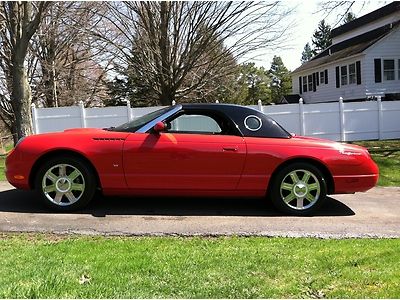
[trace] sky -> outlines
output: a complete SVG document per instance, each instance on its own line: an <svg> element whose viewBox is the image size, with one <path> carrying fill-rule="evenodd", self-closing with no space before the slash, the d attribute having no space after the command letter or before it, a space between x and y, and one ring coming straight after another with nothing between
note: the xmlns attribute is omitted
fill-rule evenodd
<svg viewBox="0 0 400 300"><path fill-rule="evenodd" d="M307 42L311 43L311 38L319 23L324 17L324 13L317 13L319 0L305 0L301 1L297 0L285 0L288 6L296 7L295 11L292 16L296 24L293 28L293 33L284 49L277 49L269 51L262 50L264 52L257 54L257 59L251 59L259 66L263 66L267 69L269 69L274 55L277 55L281 57L286 67L292 71L302 64L300 61L302 52ZM371 0L369 1L355 1L352 11L358 18L393 1L377 1ZM336 23L336 14L325 19L331 26Z"/></svg>

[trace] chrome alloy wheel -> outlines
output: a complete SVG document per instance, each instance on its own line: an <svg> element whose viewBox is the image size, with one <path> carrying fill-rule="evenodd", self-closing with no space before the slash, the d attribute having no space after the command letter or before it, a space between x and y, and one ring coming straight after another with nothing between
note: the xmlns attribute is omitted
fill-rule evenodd
<svg viewBox="0 0 400 300"><path fill-rule="evenodd" d="M75 167L71 165L67 164L57 164L46 171L42 179L42 190L47 199L53 203L60 206L68 206L73 204L79 200L82 196L85 190L85 181L82 173Z"/></svg>
<svg viewBox="0 0 400 300"><path fill-rule="evenodd" d="M280 187L280 194L284 203L289 207L296 210L305 210L313 206L318 200L320 196L321 190L320 182L315 175L311 172L307 170L301 169L297 169L299 170L294 170L287 174L282 181Z"/></svg>

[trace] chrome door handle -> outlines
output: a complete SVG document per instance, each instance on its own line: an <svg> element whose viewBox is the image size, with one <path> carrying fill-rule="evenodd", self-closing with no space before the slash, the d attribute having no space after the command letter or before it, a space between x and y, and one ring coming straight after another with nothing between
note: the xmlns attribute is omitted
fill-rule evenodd
<svg viewBox="0 0 400 300"><path fill-rule="evenodd" d="M236 151L239 149L236 147L223 147L223 151Z"/></svg>

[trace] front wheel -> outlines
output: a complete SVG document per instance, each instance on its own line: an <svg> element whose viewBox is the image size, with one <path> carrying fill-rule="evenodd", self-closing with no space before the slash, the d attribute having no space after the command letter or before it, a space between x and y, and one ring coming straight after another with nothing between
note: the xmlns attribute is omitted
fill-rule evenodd
<svg viewBox="0 0 400 300"><path fill-rule="evenodd" d="M96 181L93 173L85 162L78 158L71 156L72 157L53 158L45 162L38 171L35 182L35 188L40 194L42 201L49 207L58 211L70 211L82 208L88 204L93 198L96 188Z"/></svg>
<svg viewBox="0 0 400 300"><path fill-rule="evenodd" d="M312 214L314 212L322 205L326 198L327 188L325 178L318 168L308 163L295 163L280 170L273 180L271 193L272 201L276 208L285 213L299 216Z"/></svg>

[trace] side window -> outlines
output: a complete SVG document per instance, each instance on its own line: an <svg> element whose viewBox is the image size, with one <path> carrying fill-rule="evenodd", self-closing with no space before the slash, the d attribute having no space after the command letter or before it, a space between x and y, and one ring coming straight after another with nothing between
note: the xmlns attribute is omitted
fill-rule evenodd
<svg viewBox="0 0 400 300"><path fill-rule="evenodd" d="M384 80L395 80L395 61L392 59L386 59L384 60L383 61L383 76Z"/></svg>
<svg viewBox="0 0 400 300"><path fill-rule="evenodd" d="M356 82L356 68L355 63L348 65L349 69L349 84L355 84Z"/></svg>
<svg viewBox="0 0 400 300"><path fill-rule="evenodd" d="M196 133L217 134L221 134L222 132L220 125L212 117L205 115L195 114L191 115L187 115L183 114L169 122L168 127L168 132Z"/></svg>
<svg viewBox="0 0 400 300"><path fill-rule="evenodd" d="M307 92L307 76L303 76L303 92Z"/></svg>
<svg viewBox="0 0 400 300"><path fill-rule="evenodd" d="M320 84L325 84L325 73L326 72L322 71L319 76L320 76Z"/></svg>
<svg viewBox="0 0 400 300"><path fill-rule="evenodd" d="M308 75L308 90L311 92L313 89L313 84L312 75Z"/></svg>

